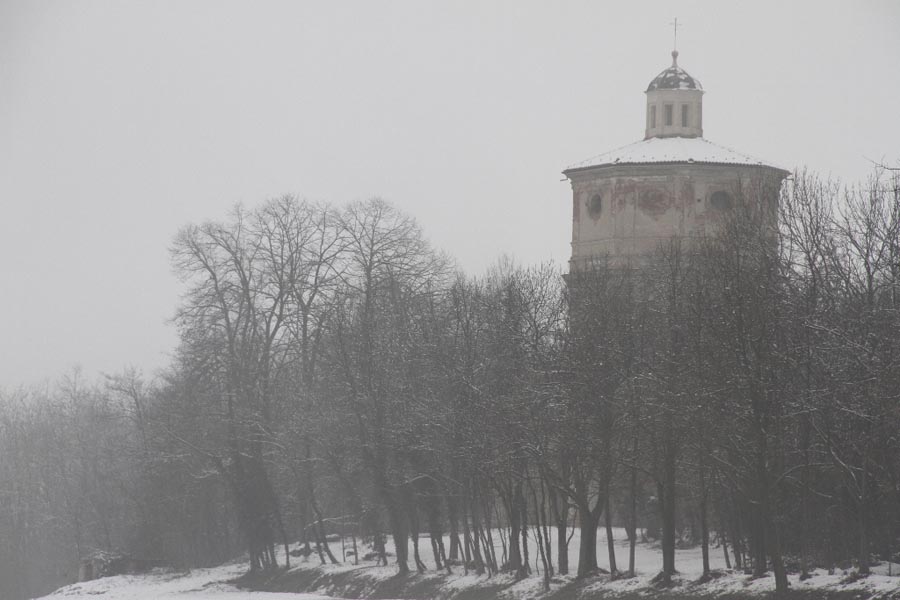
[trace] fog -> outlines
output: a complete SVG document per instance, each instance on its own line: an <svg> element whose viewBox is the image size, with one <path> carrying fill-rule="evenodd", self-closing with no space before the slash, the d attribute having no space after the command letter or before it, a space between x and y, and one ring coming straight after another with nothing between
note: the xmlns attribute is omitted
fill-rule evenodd
<svg viewBox="0 0 900 600"><path fill-rule="evenodd" d="M865 178L874 160L897 164L900 121L897 117L900 5L894 2L615 3L581 2L216 2L5 2L0 5L0 246L3 263L0 387L36 383L80 364L87 373L113 372L130 363L149 374L166 363L177 339L169 320L182 292L170 268L168 249L174 235L185 223L224 218L235 203L250 205L287 193L337 203L380 196L417 218L433 243L453 255L466 271L479 272L505 253L524 263L567 260L571 225L570 187L559 172L570 164L642 138L646 83L670 63L673 17L679 17L679 64L704 84L705 137L787 168L803 166L851 181Z"/></svg>

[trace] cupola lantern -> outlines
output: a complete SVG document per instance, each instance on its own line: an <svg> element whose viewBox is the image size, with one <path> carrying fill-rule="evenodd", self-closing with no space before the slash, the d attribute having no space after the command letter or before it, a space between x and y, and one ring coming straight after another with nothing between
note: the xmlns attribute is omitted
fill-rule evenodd
<svg viewBox="0 0 900 600"><path fill-rule="evenodd" d="M678 66L678 51L672 50L672 65L663 71L651 81L645 93L647 102L645 139L671 137L702 137L702 102L703 90L700 82Z"/></svg>

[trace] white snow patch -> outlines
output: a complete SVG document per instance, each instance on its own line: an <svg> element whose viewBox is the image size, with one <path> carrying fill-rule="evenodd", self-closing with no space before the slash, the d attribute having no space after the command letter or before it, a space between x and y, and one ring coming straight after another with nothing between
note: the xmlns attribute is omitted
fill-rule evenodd
<svg viewBox="0 0 900 600"><path fill-rule="evenodd" d="M103 600L155 600L159 599L186 600L328 600L327 596L308 594L254 592L242 590L226 582L247 572L247 564L226 565L209 569L198 569L183 573L160 569L155 570L148 574L112 576L66 586L42 598L49 600L69 600L88 599L97 600L101 595Z"/></svg>

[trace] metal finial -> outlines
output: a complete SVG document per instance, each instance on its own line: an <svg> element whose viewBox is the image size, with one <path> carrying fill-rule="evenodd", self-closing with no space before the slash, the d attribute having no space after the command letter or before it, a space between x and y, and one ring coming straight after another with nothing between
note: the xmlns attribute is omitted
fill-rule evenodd
<svg viewBox="0 0 900 600"><path fill-rule="evenodd" d="M677 53L677 35L678 21L677 16L671 23L669 23L673 25L673 53Z"/></svg>

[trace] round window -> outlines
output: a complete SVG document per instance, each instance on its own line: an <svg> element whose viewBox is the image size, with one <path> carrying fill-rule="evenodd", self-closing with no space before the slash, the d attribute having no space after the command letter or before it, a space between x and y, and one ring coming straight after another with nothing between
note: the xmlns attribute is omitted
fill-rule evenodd
<svg viewBox="0 0 900 600"><path fill-rule="evenodd" d="M715 209L723 211L731 210L733 202L730 194L724 191L716 191L710 197L710 205Z"/></svg>
<svg viewBox="0 0 900 600"><path fill-rule="evenodd" d="M600 216L602 211L602 197L598 194L592 197L588 205L590 217L597 220Z"/></svg>

